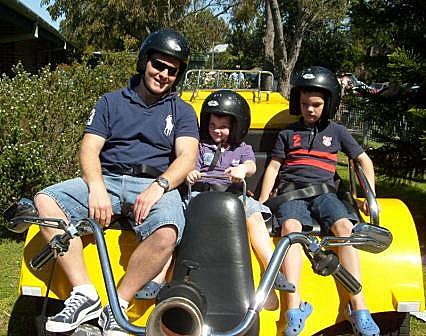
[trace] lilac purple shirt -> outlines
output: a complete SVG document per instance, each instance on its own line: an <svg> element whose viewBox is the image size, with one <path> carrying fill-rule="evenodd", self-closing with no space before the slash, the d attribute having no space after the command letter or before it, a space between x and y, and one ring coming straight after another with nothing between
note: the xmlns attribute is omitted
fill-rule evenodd
<svg viewBox="0 0 426 336"><path fill-rule="evenodd" d="M234 145L222 150L220 157L213 170L209 171L210 165L214 157L217 148L217 144L202 142L199 146L199 154L195 169L207 175L199 182L205 182L213 184L231 184L230 180L219 180L207 177L210 175L224 175L225 170L230 167L235 167L249 160L255 162L255 156L251 145L242 142L238 145Z"/></svg>

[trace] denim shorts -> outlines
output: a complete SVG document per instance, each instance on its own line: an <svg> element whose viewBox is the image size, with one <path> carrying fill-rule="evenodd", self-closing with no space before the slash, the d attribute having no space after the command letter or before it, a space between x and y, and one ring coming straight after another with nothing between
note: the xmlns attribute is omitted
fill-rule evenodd
<svg viewBox="0 0 426 336"><path fill-rule="evenodd" d="M325 193L318 196L305 199L290 200L281 204L277 211L276 216L277 220L280 225L289 219L296 219L303 225L313 227L313 219L318 220L322 228L329 229L338 219L347 218L355 224L358 220L354 215L350 213L344 204L340 201L335 193Z"/></svg>
<svg viewBox="0 0 426 336"><path fill-rule="evenodd" d="M132 208L137 196L148 187L155 180L150 178L142 178L125 175L111 174L103 175L105 185L111 200L113 215L127 215L134 230L141 240L145 239L156 230L161 227L167 225L172 225L176 227L177 231L177 243L179 243L183 233L185 222L182 204L182 200L177 190L172 190L164 194L161 198L152 208L147 218L140 224L136 225L134 219ZM39 192L50 196L55 201L65 214L69 220L79 220L88 217L88 187L82 178L74 178L48 187Z"/></svg>
<svg viewBox="0 0 426 336"><path fill-rule="evenodd" d="M259 211L262 215L264 220L266 221L270 219L272 215L272 214L269 208L263 204L251 197L247 196L245 200L245 211L246 219L247 219L255 213ZM201 192L197 191L192 191L191 194L191 198L193 198L199 194ZM243 197L242 195L238 198L244 203ZM189 201L187 198L184 203L187 205Z"/></svg>

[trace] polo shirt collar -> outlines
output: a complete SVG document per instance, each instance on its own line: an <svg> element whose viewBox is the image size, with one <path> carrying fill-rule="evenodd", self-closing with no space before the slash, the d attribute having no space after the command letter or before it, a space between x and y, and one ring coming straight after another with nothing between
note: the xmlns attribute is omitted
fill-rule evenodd
<svg viewBox="0 0 426 336"><path fill-rule="evenodd" d="M122 94L127 98L134 102L143 106L147 106L147 105L137 93L135 89L139 84L141 79L141 75L137 73L137 75L132 76L129 80L126 87L122 90ZM149 106L153 106L163 102L170 99L174 99L177 95L177 91L169 91L157 101L153 104Z"/></svg>

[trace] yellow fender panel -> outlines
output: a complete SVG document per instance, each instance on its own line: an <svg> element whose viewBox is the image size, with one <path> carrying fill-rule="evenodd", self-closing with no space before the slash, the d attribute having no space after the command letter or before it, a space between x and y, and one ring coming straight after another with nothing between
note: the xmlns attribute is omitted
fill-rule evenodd
<svg viewBox="0 0 426 336"><path fill-rule="evenodd" d="M258 91L241 91L236 91L246 99L250 107L251 113L251 120L250 129L280 129L289 124L297 120L298 116L292 116L288 113L289 103L279 92L270 92L262 91L260 100L259 101ZM193 106L196 111L198 118L200 113L202 104L207 96L216 90L199 90L196 97L193 97L193 91L184 91L181 96L182 99Z"/></svg>
<svg viewBox="0 0 426 336"><path fill-rule="evenodd" d="M371 312L424 310L425 306L420 251L414 223L409 210L401 201L394 199L378 199L381 210L381 225L391 231L394 238L390 247L379 255L360 251L364 296ZM324 277L314 274L308 259L304 258L301 282L302 297L313 305L314 310L301 335L312 335L345 319L344 313L346 308L347 296L345 290L330 277ZM47 265L40 271L34 271L29 268L29 262L46 244L40 236L38 226L32 226L27 235L21 271L20 286L21 295L44 296L52 264ZM105 237L116 284L124 274L130 254L138 244L135 236L131 231L105 230ZM104 304L108 302L96 247L92 237L83 237L84 245L84 256L90 277L95 285ZM285 303L281 302L281 309L272 312L263 310L260 314L260 336L281 335L285 325ZM154 301L134 300L128 312L130 320L137 325L144 326L154 306ZM57 266L49 297L65 300L71 289L61 269ZM252 265L256 287L260 280L261 270L256 257L252 252Z"/></svg>

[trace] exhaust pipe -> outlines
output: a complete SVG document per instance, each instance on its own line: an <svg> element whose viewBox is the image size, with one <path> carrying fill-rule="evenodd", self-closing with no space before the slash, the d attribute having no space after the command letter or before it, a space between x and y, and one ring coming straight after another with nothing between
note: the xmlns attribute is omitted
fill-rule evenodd
<svg viewBox="0 0 426 336"><path fill-rule="evenodd" d="M202 313L196 305L189 299L182 297L171 297L159 303L151 314L147 323L147 335L176 336L202 336L203 318Z"/></svg>

